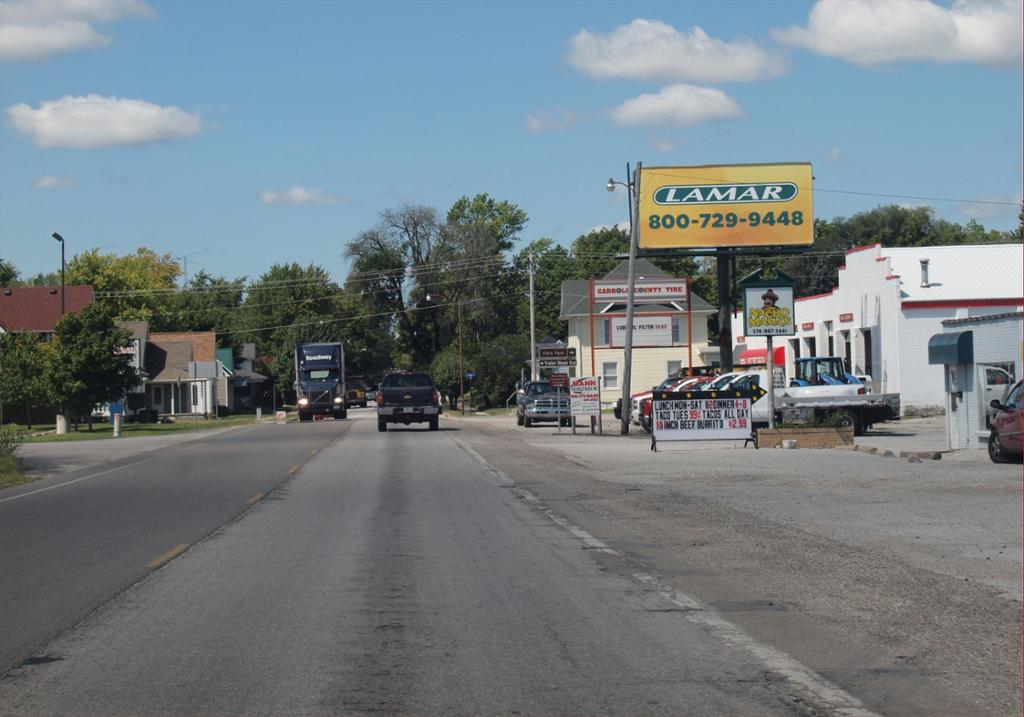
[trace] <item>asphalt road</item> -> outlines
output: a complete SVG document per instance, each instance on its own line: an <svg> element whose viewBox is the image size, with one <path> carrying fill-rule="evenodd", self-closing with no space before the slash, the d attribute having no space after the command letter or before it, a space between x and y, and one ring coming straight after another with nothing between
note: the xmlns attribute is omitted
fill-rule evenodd
<svg viewBox="0 0 1024 717"><path fill-rule="evenodd" d="M43 534L30 534L19 562L25 580L37 572L62 586L62 566L87 579L93 561L117 564L117 556L160 554L128 544L152 531L189 549L166 563L119 576L129 587L110 598L79 596L82 621L57 631L0 680L0 715L581 714L606 715L999 715L1020 713L1020 600L1006 578L1019 570L1020 474L1000 467L916 465L853 452L720 450L651 454L639 440L559 436L552 430L443 418L440 433L414 427L379 434L367 411L348 422L264 427L212 437L202 461L183 449L166 451L167 479L155 481L124 470L0 504L0 526L30 504L35 518L82 506L62 523L87 545L55 568L56 553L76 549L72 538L33 561L33 545L47 543ZM137 513L140 505L182 505L105 540L89 536L104 529L106 504L131 495ZM966 543L1002 543L1015 557L979 580ZM183 530L182 522L223 483L225 492L219 526ZM231 508L253 486L246 481L266 481L264 499ZM288 467L298 454L310 459L288 480ZM953 559L930 551L945 539ZM905 532L931 525L916 544Z"/></svg>
<svg viewBox="0 0 1024 717"><path fill-rule="evenodd" d="M30 657L52 639L188 545L195 544L251 508L251 501L280 485L318 450L328 445L348 428L347 424L326 422L307 425L254 425L169 444L148 443L149 451L139 453L130 440L113 447L108 440L77 444L35 444L31 447L41 455L49 445L54 459L36 458L34 467L65 467L44 479L0 493L0 671ZM115 460L104 463L94 451L105 448Z"/></svg>

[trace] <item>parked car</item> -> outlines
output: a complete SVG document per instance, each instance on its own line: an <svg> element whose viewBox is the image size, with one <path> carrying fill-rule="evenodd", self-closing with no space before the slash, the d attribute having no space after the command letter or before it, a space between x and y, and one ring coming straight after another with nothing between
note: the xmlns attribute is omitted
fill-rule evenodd
<svg viewBox="0 0 1024 717"><path fill-rule="evenodd" d="M996 463L1005 463L1012 459L1022 460L1022 431L1024 431L1024 399L1022 386L1024 382L1017 381L1003 402L997 399L991 400L990 407L996 410L992 423L988 444L989 458Z"/></svg>
<svg viewBox="0 0 1024 717"><path fill-rule="evenodd" d="M571 425L570 396L566 389L557 388L546 382L527 382L517 396L517 407L516 411L517 425L529 427L538 422L558 422L565 427Z"/></svg>

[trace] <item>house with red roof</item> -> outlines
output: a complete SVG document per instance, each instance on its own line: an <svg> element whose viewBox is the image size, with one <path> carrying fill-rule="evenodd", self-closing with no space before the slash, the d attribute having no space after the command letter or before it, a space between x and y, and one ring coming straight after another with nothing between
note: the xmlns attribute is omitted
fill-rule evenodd
<svg viewBox="0 0 1024 717"><path fill-rule="evenodd" d="M34 332L40 334L43 340L49 340L62 316L61 307L61 287L23 287L19 286L0 288L0 333L9 333ZM78 313L86 306L94 302L94 293L92 285L70 285L64 287L64 313Z"/></svg>

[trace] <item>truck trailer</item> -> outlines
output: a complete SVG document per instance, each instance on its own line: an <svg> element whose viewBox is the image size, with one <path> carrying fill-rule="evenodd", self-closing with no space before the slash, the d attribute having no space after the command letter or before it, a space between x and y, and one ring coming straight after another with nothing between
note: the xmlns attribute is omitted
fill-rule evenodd
<svg viewBox="0 0 1024 717"><path fill-rule="evenodd" d="M348 416L345 398L345 386L344 351L341 342L329 343L301 344L296 346L294 355L295 367L295 389L298 413L300 422L312 420L316 416L332 416L336 419L344 419Z"/></svg>

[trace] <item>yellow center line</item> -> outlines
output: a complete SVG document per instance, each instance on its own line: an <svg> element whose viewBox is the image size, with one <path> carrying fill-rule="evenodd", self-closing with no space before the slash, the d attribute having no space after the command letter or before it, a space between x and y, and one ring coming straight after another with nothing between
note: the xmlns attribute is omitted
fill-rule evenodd
<svg viewBox="0 0 1024 717"><path fill-rule="evenodd" d="M248 500L246 501L249 506L259 501L266 494L263 492L259 492Z"/></svg>
<svg viewBox="0 0 1024 717"><path fill-rule="evenodd" d="M289 469L288 474L289 476L293 476L300 470L300 466L298 465L294 465Z"/></svg>
<svg viewBox="0 0 1024 717"><path fill-rule="evenodd" d="M189 548L189 544L178 544L173 548L158 557L145 565L149 569L155 569L168 562Z"/></svg>
<svg viewBox="0 0 1024 717"><path fill-rule="evenodd" d="M318 449L314 449L316 448L310 450L310 455L315 455L318 451Z"/></svg>

